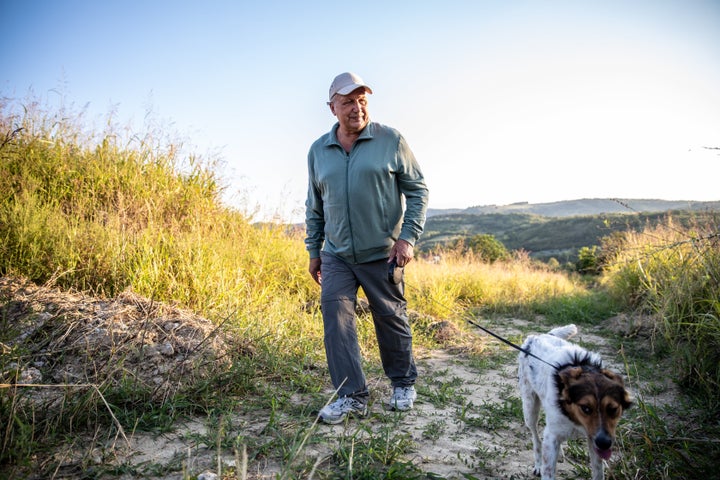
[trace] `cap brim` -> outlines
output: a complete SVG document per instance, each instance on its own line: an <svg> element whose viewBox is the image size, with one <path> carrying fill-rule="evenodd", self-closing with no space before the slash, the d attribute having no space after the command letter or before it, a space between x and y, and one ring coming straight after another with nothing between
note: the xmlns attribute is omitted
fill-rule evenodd
<svg viewBox="0 0 720 480"><path fill-rule="evenodd" d="M373 93L372 89L368 86L366 85L356 84L352 84L347 86L346 86L338 90L336 93L342 95L347 95L360 88L364 88L367 92L371 94Z"/></svg>

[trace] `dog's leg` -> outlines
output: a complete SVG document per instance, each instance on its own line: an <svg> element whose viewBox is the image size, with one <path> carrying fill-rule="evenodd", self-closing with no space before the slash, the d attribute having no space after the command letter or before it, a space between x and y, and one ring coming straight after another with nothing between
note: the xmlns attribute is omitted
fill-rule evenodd
<svg viewBox="0 0 720 480"><path fill-rule="evenodd" d="M523 411L525 423L531 433L534 456L534 475L540 476L541 472L542 458L541 450L542 444L538 432L538 425L540 406L540 401L536 394L527 390L522 392L523 404Z"/></svg>
<svg viewBox="0 0 720 480"><path fill-rule="evenodd" d="M542 469L541 474L542 480L555 480L556 466L560 447L563 440L556 435L551 429L546 426L543 433L542 454Z"/></svg>
<svg viewBox="0 0 720 480"><path fill-rule="evenodd" d="M600 458L595 449L594 443L592 439L588 439L588 448L591 467L592 480L604 480L604 464L602 458Z"/></svg>

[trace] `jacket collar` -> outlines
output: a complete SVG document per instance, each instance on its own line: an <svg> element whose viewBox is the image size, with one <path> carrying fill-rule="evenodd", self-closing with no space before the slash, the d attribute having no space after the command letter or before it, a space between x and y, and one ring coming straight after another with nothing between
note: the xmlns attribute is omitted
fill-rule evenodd
<svg viewBox="0 0 720 480"><path fill-rule="evenodd" d="M333 126L325 142L325 146L330 146L334 145L341 146L337 138L337 130L339 127L339 122L336 122ZM357 140L356 141L367 139L372 139L375 128L372 119L361 132Z"/></svg>

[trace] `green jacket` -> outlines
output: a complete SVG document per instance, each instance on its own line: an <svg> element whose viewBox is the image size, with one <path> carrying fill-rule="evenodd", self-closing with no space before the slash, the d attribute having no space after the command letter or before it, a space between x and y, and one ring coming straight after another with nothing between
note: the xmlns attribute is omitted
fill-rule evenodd
<svg viewBox="0 0 720 480"><path fill-rule="evenodd" d="M387 258L392 247L399 238L414 245L423 231L428 201L428 191L420 168L406 141L397 130L371 121L360 134L349 154L344 151L336 136L338 124L312 144L308 156L308 193L306 203L306 246L311 258L319 257L321 249L351 263L363 263Z"/></svg>

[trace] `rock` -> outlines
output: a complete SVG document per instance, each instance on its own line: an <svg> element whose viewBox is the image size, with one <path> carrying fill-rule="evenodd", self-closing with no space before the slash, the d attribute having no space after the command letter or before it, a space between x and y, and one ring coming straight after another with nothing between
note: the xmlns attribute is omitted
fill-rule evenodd
<svg viewBox="0 0 720 480"><path fill-rule="evenodd" d="M33 367L29 367L22 370L18 379L18 383L23 384L37 384L42 383L42 373L38 369Z"/></svg>

